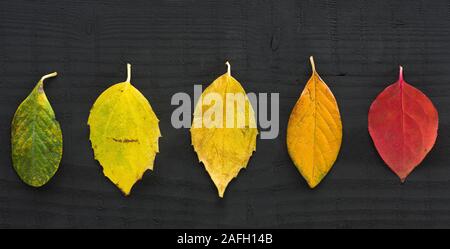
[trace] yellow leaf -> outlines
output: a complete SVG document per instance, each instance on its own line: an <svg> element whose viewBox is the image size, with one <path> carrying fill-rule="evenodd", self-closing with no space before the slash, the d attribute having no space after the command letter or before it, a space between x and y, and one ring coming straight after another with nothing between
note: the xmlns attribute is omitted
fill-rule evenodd
<svg viewBox="0 0 450 249"><path fill-rule="evenodd" d="M342 125L339 111L337 103L331 91L318 74L315 68L313 57L310 58L313 70L312 76L306 85L290 116L287 131L287 145L289 154L295 165L307 182L311 188L316 187L326 175L333 165L338 155L340 149L342 138Z"/></svg>
<svg viewBox="0 0 450 249"><path fill-rule="evenodd" d="M246 95L245 91L239 82L231 76L230 66L227 61L228 68L228 72L218 78L209 86L205 89L196 105L191 133L192 144L199 157L199 161L203 163L212 180L217 187L219 196L223 197L226 187L231 180L236 177L240 170L246 167L249 159L256 148L256 137L258 133L256 126L254 111L249 100Z"/></svg>
<svg viewBox="0 0 450 249"><path fill-rule="evenodd" d="M94 152L95 157L99 162L103 168L104 175L120 188L125 195L129 195L130 191L136 181L140 180L147 169L152 170L155 157L158 151L158 140L161 135L158 124L159 121L152 109L148 101L130 82L131 72L131 65L128 63L128 79L124 82L115 84L103 92L98 98L92 107L88 121L90 128L90 138Z"/></svg>

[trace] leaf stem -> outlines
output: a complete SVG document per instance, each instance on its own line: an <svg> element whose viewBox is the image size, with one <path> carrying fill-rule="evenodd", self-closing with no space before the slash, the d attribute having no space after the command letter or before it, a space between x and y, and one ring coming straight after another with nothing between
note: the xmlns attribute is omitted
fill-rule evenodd
<svg viewBox="0 0 450 249"><path fill-rule="evenodd" d="M54 72L43 76L40 81L42 82L47 79L50 78L57 76L57 72Z"/></svg>
<svg viewBox="0 0 450 249"><path fill-rule="evenodd" d="M404 71L402 66L400 64L399 69L399 81L404 81L404 77L403 72Z"/></svg>
<svg viewBox="0 0 450 249"><path fill-rule="evenodd" d="M228 76L231 76L231 66L229 62L227 60L225 64L227 65L227 72Z"/></svg>
<svg viewBox="0 0 450 249"><path fill-rule="evenodd" d="M131 82L131 64L129 63L127 63L127 77L126 82Z"/></svg>
<svg viewBox="0 0 450 249"><path fill-rule="evenodd" d="M310 56L310 61L312 68L313 73L317 72L316 71L315 63L314 60L313 56Z"/></svg>

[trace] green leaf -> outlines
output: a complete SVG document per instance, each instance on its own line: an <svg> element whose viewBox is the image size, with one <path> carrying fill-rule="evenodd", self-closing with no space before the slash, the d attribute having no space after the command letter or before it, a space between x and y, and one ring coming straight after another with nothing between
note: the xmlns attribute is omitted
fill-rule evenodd
<svg viewBox="0 0 450 249"><path fill-rule="evenodd" d="M13 166L20 178L27 184L34 187L39 187L44 185L53 177L57 170L62 157L62 134L59 123L55 118L54 112L48 100L44 91L44 80L51 77L55 77L57 72L42 77L35 87L25 100L19 106L14 116L12 123L11 137Z"/></svg>

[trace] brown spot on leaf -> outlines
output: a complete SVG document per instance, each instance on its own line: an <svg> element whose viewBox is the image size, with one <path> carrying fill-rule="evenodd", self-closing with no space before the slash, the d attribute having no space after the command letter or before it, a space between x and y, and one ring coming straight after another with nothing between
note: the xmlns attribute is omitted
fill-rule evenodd
<svg viewBox="0 0 450 249"><path fill-rule="evenodd" d="M120 143L136 143L140 141L137 139L130 139L126 138L122 139L113 138L112 137L113 141Z"/></svg>
<svg viewBox="0 0 450 249"><path fill-rule="evenodd" d="M39 93L43 93L44 91L43 86L41 83L38 87L38 91Z"/></svg>

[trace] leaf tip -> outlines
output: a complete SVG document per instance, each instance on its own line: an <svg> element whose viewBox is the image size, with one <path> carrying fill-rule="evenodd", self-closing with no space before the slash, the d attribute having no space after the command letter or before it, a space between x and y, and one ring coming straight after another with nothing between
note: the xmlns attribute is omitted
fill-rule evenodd
<svg viewBox="0 0 450 249"><path fill-rule="evenodd" d="M408 174L399 174L398 177L399 177L402 184L405 183L405 182L407 178Z"/></svg>
<svg viewBox="0 0 450 249"><path fill-rule="evenodd" d="M226 189L222 189L218 191L218 193L219 197L223 199L224 194L225 190Z"/></svg>
<svg viewBox="0 0 450 249"><path fill-rule="evenodd" d="M320 182L308 181L307 182L307 183L310 189L312 189L316 188L319 183Z"/></svg>
<svg viewBox="0 0 450 249"><path fill-rule="evenodd" d="M219 185L216 185L218 192L219 197L222 198L223 198L226 188L227 187L222 184L217 184Z"/></svg>
<svg viewBox="0 0 450 249"><path fill-rule="evenodd" d="M395 173L399 178L402 184L404 184L408 176L411 171L405 172L398 172L394 171Z"/></svg>
<svg viewBox="0 0 450 249"><path fill-rule="evenodd" d="M120 186L117 184L116 184L117 186L123 194L126 197L130 196L132 186L130 187Z"/></svg>

